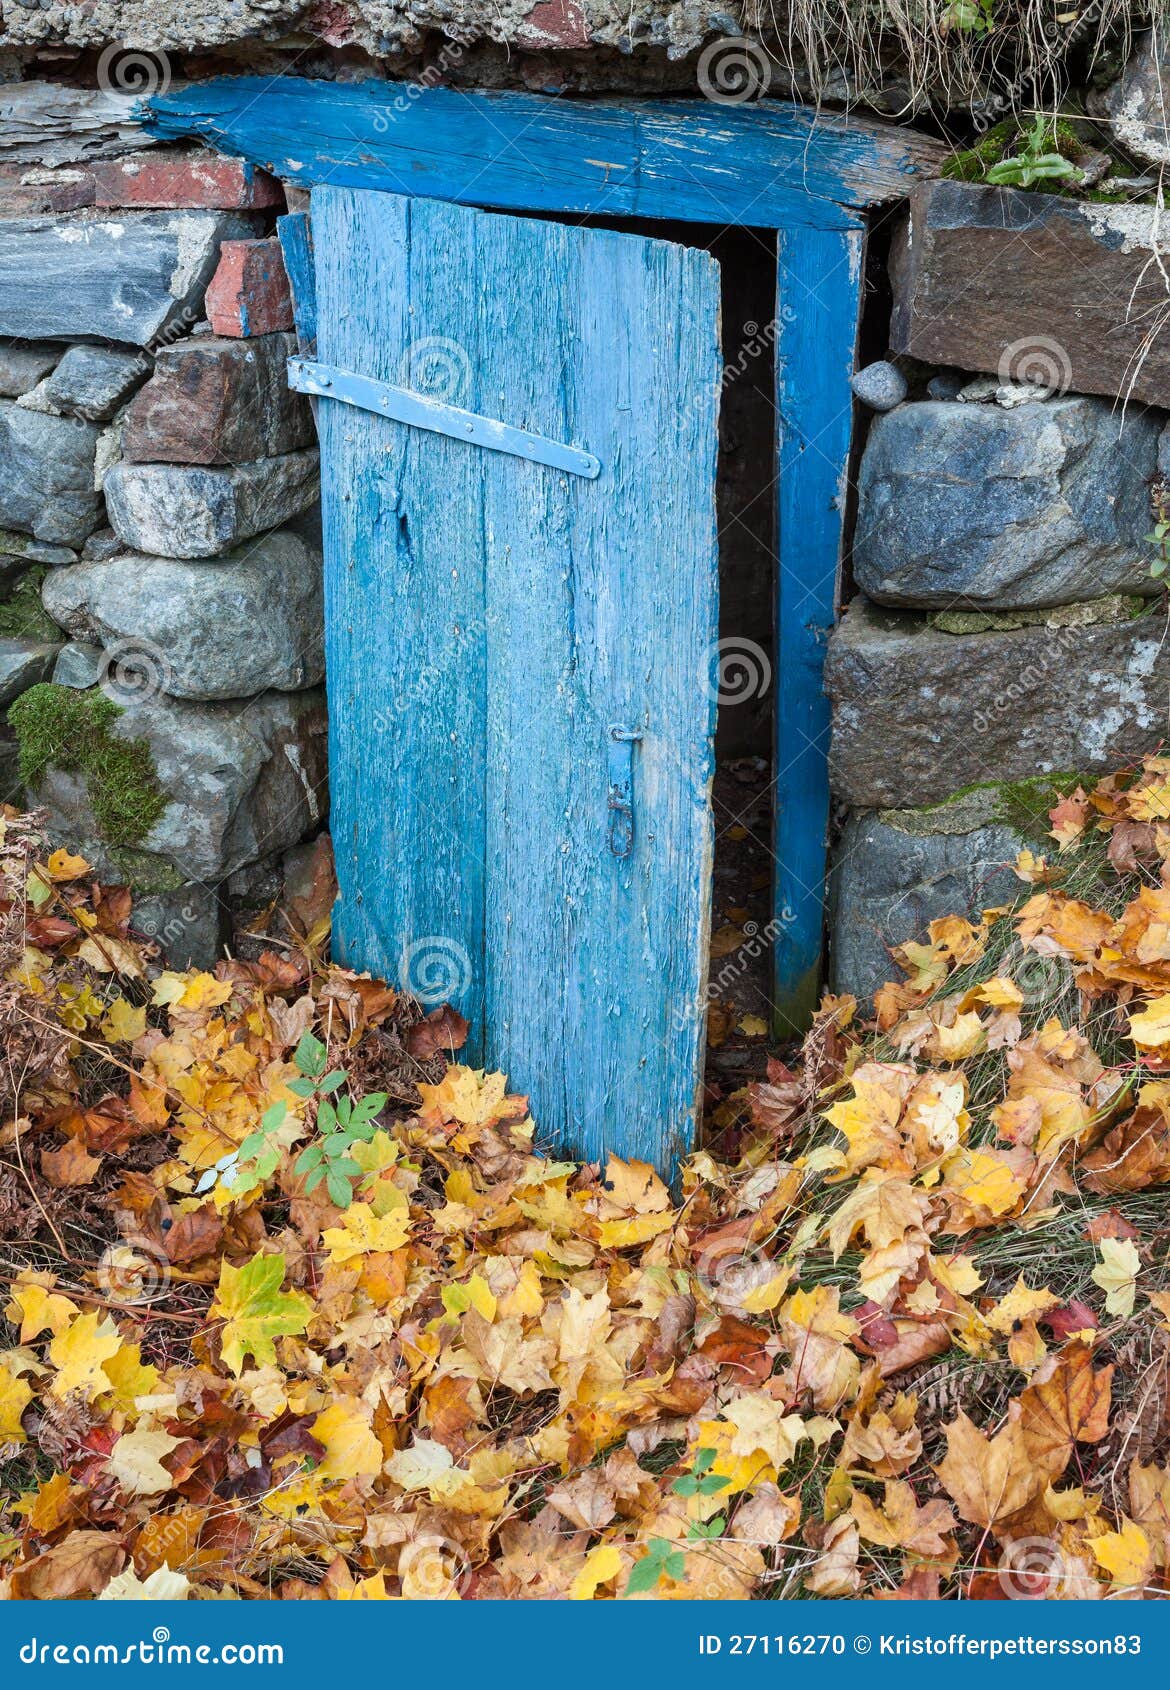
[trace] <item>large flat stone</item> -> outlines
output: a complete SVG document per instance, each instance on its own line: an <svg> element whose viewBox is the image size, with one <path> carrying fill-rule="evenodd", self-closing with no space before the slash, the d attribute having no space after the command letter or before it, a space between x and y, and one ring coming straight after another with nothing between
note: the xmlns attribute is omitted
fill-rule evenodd
<svg viewBox="0 0 1170 1690"><path fill-rule="evenodd" d="M99 429L85 421L57 417L24 408L14 402L0 401L0 527L31 533L40 541L78 547L97 525L100 502L94 487L94 463Z"/></svg>
<svg viewBox="0 0 1170 1690"><path fill-rule="evenodd" d="M192 562L132 554L51 571L44 580L43 597L48 614L76 640L101 643L118 660L133 666L137 655L145 672L170 696L195 700L245 698L269 688L287 692L319 684L324 674L321 553L296 532L276 531L220 559Z"/></svg>
<svg viewBox="0 0 1170 1690"><path fill-rule="evenodd" d="M202 558L220 556L256 534L283 523L311 507L318 497L318 453L312 449L221 468L120 462L105 475L104 486L109 521L126 546L134 550L171 558Z"/></svg>
<svg viewBox="0 0 1170 1690"><path fill-rule="evenodd" d="M1002 375L1006 381L1038 383L1049 390L1123 396L1170 408L1170 337L1148 333L1166 309L1162 264L1170 260L1170 226L1156 206L1104 204L1038 193L940 180L913 188L908 216L892 253L894 307L890 334L892 349L930 362Z"/></svg>
<svg viewBox="0 0 1170 1690"><path fill-rule="evenodd" d="M112 730L123 737L148 741L162 789L172 798L164 814L141 843L139 855L167 868L179 880L216 885L241 866L288 848L320 825L327 807L326 758L327 722L322 690L293 694L267 694L242 706L238 703L195 704L159 695L127 707ZM35 800L47 807L49 831L54 839L81 849L103 878L128 879L125 851L110 850L99 838L83 777L51 766L36 789Z"/></svg>
<svg viewBox="0 0 1170 1690"><path fill-rule="evenodd" d="M20 639L0 638L0 709L6 709L20 694L49 677L61 648L61 644L50 644Z"/></svg>
<svg viewBox="0 0 1170 1690"><path fill-rule="evenodd" d="M1035 626L957 635L934 628L926 616L882 610L860 597L852 603L829 641L824 684L834 708L829 772L835 793L860 808L912 807L939 802L960 789L978 782L1026 779L1053 771L1105 772L1156 747L1166 736L1170 654L1163 618L1153 613L1124 621L1085 626Z"/></svg>
<svg viewBox="0 0 1170 1690"><path fill-rule="evenodd" d="M297 349L294 335L280 333L244 340L202 336L180 342L159 352L153 377L136 396L127 412L123 451L127 461L199 464L240 463L312 446L315 434L308 400L287 385L287 359Z"/></svg>
<svg viewBox="0 0 1170 1690"><path fill-rule="evenodd" d="M216 266L221 241L250 234L248 214L193 211L106 214L89 213L4 220L0 248L0 335L52 339L93 336L143 347L179 322L195 323L205 287Z"/></svg>
<svg viewBox="0 0 1170 1690"><path fill-rule="evenodd" d="M1124 419L1102 398L1067 397L1005 409L996 404L910 403L874 420L862 459L853 564L856 581L871 598L886 604L935 608L960 604L1001 609L1060 605L1120 590L1151 594L1161 589L1150 575L1150 481L1157 467L1162 416L1132 406Z"/></svg>
<svg viewBox="0 0 1170 1690"><path fill-rule="evenodd" d="M981 909L1012 901L1022 888L1010 867L1026 838L1013 828L995 824L956 834L923 834L910 831L871 811L850 815L833 852L831 874L830 962L834 990L868 1001L881 984L900 975L889 956L891 948L924 936L930 921L951 914L974 916Z"/></svg>

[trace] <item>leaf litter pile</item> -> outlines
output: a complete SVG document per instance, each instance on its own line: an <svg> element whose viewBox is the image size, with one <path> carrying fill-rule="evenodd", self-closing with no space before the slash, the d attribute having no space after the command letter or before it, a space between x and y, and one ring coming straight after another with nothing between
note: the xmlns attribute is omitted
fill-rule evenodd
<svg viewBox="0 0 1170 1690"><path fill-rule="evenodd" d="M1022 853L1017 907L942 920L897 955L907 979L884 988L866 1025L849 999L827 1000L799 1058L723 1101L673 1191L641 1163L582 1166L553 1159L505 1078L457 1063L466 1025L324 960L323 933L200 973L167 971L130 928L128 894L99 886L84 860L47 848L32 818L6 813L0 845L0 1215L5 1287L0 1383L0 1574L9 1597L662 1599L767 1597L1116 1598L1166 1594L1170 1571L1170 760L1153 760L1056 805L1047 857Z"/></svg>

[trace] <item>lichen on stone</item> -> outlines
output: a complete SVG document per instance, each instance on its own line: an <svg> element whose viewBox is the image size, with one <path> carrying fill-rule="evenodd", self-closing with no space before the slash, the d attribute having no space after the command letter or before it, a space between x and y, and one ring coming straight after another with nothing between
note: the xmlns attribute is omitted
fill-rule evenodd
<svg viewBox="0 0 1170 1690"><path fill-rule="evenodd" d="M1113 593L1096 600L1058 606L1004 611L989 610L963 611L948 610L931 613L928 618L930 625L942 632L960 635L986 632L992 630L1007 631L1027 626L1045 626L1054 628L1083 627L1127 621L1142 614L1148 607L1148 601L1136 595Z"/></svg>
<svg viewBox="0 0 1170 1690"><path fill-rule="evenodd" d="M891 809L878 811L879 821L911 836L965 834L990 825L1010 826L1025 837L1043 843L1048 833L1048 813L1060 797L1084 781L1073 770L1009 782L984 782L963 788L937 804L915 809Z"/></svg>
<svg viewBox="0 0 1170 1690"><path fill-rule="evenodd" d="M82 775L100 836L111 846L131 847L140 844L164 813L169 800L160 785L148 742L144 739L124 739L112 730L123 709L97 689L82 691L43 682L23 694L9 709L8 719L17 736L21 781L34 790L51 766Z"/></svg>

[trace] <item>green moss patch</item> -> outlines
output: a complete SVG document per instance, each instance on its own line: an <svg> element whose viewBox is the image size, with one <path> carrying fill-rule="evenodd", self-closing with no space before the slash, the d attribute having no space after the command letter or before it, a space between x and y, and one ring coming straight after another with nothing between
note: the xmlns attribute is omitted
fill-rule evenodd
<svg viewBox="0 0 1170 1690"><path fill-rule="evenodd" d="M47 571L47 567L33 567L24 574L5 602L0 603L0 637L29 640L39 643L55 643L64 639L61 629L52 621L43 608L41 593L42 584Z"/></svg>
<svg viewBox="0 0 1170 1690"><path fill-rule="evenodd" d="M7 717L18 738L21 780L34 790L50 766L82 775L100 835L111 846L138 846L163 814L170 800L161 787L148 743L144 738L130 740L116 736L111 729L124 711L97 689L80 691L44 682L24 693L11 707Z"/></svg>

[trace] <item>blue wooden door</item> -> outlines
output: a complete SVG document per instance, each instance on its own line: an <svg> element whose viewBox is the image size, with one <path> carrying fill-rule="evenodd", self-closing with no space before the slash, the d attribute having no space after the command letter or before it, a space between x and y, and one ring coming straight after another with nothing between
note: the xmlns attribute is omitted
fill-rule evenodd
<svg viewBox="0 0 1170 1690"><path fill-rule="evenodd" d="M331 186L312 192L319 362L593 453L602 467L594 480L327 400L319 405L324 482L333 823L341 896L335 932L346 962L389 975L431 1004L449 998L472 1023L468 1050L529 1094L542 1138L593 1158L612 1145L666 1167L691 1143L701 1070L712 845L711 806L718 578L715 489L720 368L718 267L706 253L660 241Z"/></svg>

